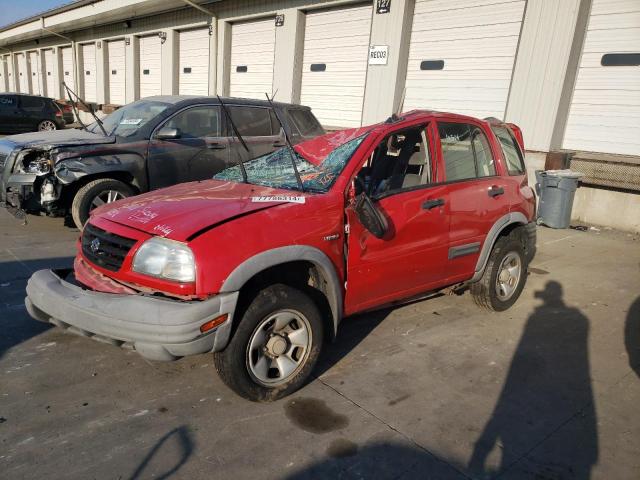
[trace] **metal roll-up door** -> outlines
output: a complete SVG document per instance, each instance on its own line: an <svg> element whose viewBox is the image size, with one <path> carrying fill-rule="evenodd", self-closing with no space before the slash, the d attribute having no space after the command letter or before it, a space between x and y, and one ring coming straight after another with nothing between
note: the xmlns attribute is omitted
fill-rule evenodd
<svg viewBox="0 0 640 480"><path fill-rule="evenodd" d="M209 27L179 32L179 95L208 95L209 89L209 42L210 38L209 31Z"/></svg>
<svg viewBox="0 0 640 480"><path fill-rule="evenodd" d="M83 67L81 72L83 80L83 97L86 102L97 102L97 96L96 65L96 49L95 44L87 44L81 46L82 52L82 63Z"/></svg>
<svg viewBox="0 0 640 480"><path fill-rule="evenodd" d="M71 47L61 47L62 69L62 81L73 91L77 93L75 85L74 74L73 52ZM64 97L68 99L67 91L64 91Z"/></svg>
<svg viewBox="0 0 640 480"><path fill-rule="evenodd" d="M29 74L27 66L27 59L25 53L18 53L17 56L17 72L19 92L22 93L29 93Z"/></svg>
<svg viewBox="0 0 640 480"><path fill-rule="evenodd" d="M252 21L233 24L231 36L230 87L230 96L239 97L265 99L265 93L273 95L273 78L275 43L275 21L273 17L264 20Z"/></svg>
<svg viewBox="0 0 640 480"><path fill-rule="evenodd" d="M30 65L31 83L31 93L38 95L42 95L42 80L40 64L39 57L39 53L35 51L30 51L32 52L28 52L28 60Z"/></svg>
<svg viewBox="0 0 640 480"><path fill-rule="evenodd" d="M301 92L301 104L310 106L322 125L334 127L355 127L361 125L362 113L368 62L368 53L371 25L372 5L359 6L309 12L306 16Z"/></svg>
<svg viewBox="0 0 640 480"><path fill-rule="evenodd" d="M161 94L161 43L160 38L156 35L141 37L139 42L140 54L140 70L139 74L140 84L140 98Z"/></svg>
<svg viewBox="0 0 640 480"><path fill-rule="evenodd" d="M455 2L426 0L416 0L410 45L404 106L405 111L418 108L448 111L470 115L482 118L490 116L504 118L526 1L520 0L498 3L494 0L459 0Z"/></svg>
<svg viewBox="0 0 640 480"><path fill-rule="evenodd" d="M44 74L45 80L44 84L45 88L45 95L52 98L56 99L60 95L56 90L56 81L57 73L55 69L54 58L54 52L51 48L43 51L44 57Z"/></svg>
<svg viewBox="0 0 640 480"><path fill-rule="evenodd" d="M126 102L126 69L125 44L124 40L107 41L108 57L108 67L107 72L109 97L108 98L108 104L124 105Z"/></svg>
<svg viewBox="0 0 640 480"><path fill-rule="evenodd" d="M9 87L8 56L0 56L0 92L7 92L11 89Z"/></svg>
<svg viewBox="0 0 640 480"><path fill-rule="evenodd" d="M604 0L593 0L584 44L572 98L562 148L567 149L631 155L640 155L640 39L640 2L636 0L619 0L615 2Z"/></svg>

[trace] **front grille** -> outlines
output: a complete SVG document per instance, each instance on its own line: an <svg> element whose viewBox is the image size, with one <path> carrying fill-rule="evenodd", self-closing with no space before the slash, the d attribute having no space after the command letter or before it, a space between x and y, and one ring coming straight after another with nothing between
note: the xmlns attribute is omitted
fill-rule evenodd
<svg viewBox="0 0 640 480"><path fill-rule="evenodd" d="M136 242L136 240L127 238L108 232L88 223L86 223L82 236L82 250L86 259L95 264L110 271L118 271L122 265L123 261L130 250Z"/></svg>

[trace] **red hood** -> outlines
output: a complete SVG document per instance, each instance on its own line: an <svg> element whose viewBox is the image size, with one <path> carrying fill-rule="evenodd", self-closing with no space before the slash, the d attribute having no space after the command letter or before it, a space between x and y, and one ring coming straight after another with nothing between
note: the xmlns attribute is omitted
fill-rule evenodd
<svg viewBox="0 0 640 480"><path fill-rule="evenodd" d="M286 203L304 201L306 196L297 192L254 185L213 180L181 184L105 205L95 210L92 215L155 235L182 241L189 240L191 236L200 231L209 228L233 218ZM287 196L293 199L271 198L275 196Z"/></svg>

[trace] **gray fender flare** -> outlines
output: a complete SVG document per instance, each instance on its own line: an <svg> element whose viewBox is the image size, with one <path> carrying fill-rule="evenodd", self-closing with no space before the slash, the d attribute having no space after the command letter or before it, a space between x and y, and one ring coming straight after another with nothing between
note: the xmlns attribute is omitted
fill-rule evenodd
<svg viewBox="0 0 640 480"><path fill-rule="evenodd" d="M324 252L314 247L303 245L295 245L277 248L260 253L248 259L234 269L224 282L220 290L221 293L234 292L239 291L245 283L257 274L271 267L294 261L307 261L315 265L323 275L327 283L327 296L333 319L333 335L335 336L338 325L343 315L343 294L338 276L334 265Z"/></svg>
<svg viewBox="0 0 640 480"><path fill-rule="evenodd" d="M529 223L525 215L520 212L510 212L499 219L495 222L489 231L483 245L478 259L476 264L474 276L471 278L470 282L474 282L479 281L483 274L490 254L497 239L502 231L508 226L514 224L518 224L525 225Z"/></svg>

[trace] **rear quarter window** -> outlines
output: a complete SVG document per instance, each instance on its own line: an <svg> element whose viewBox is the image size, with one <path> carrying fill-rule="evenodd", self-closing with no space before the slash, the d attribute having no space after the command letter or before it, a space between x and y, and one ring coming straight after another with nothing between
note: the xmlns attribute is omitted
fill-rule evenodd
<svg viewBox="0 0 640 480"><path fill-rule="evenodd" d="M506 127L498 126L494 126L492 129L500 144L506 160L508 172L511 175L522 175L525 171L524 161L522 153L516 140L511 133Z"/></svg>
<svg viewBox="0 0 640 480"><path fill-rule="evenodd" d="M315 117L310 110L298 109L291 109L287 111L291 125L293 133L298 133L302 136L306 137L310 137L322 134L323 130Z"/></svg>

